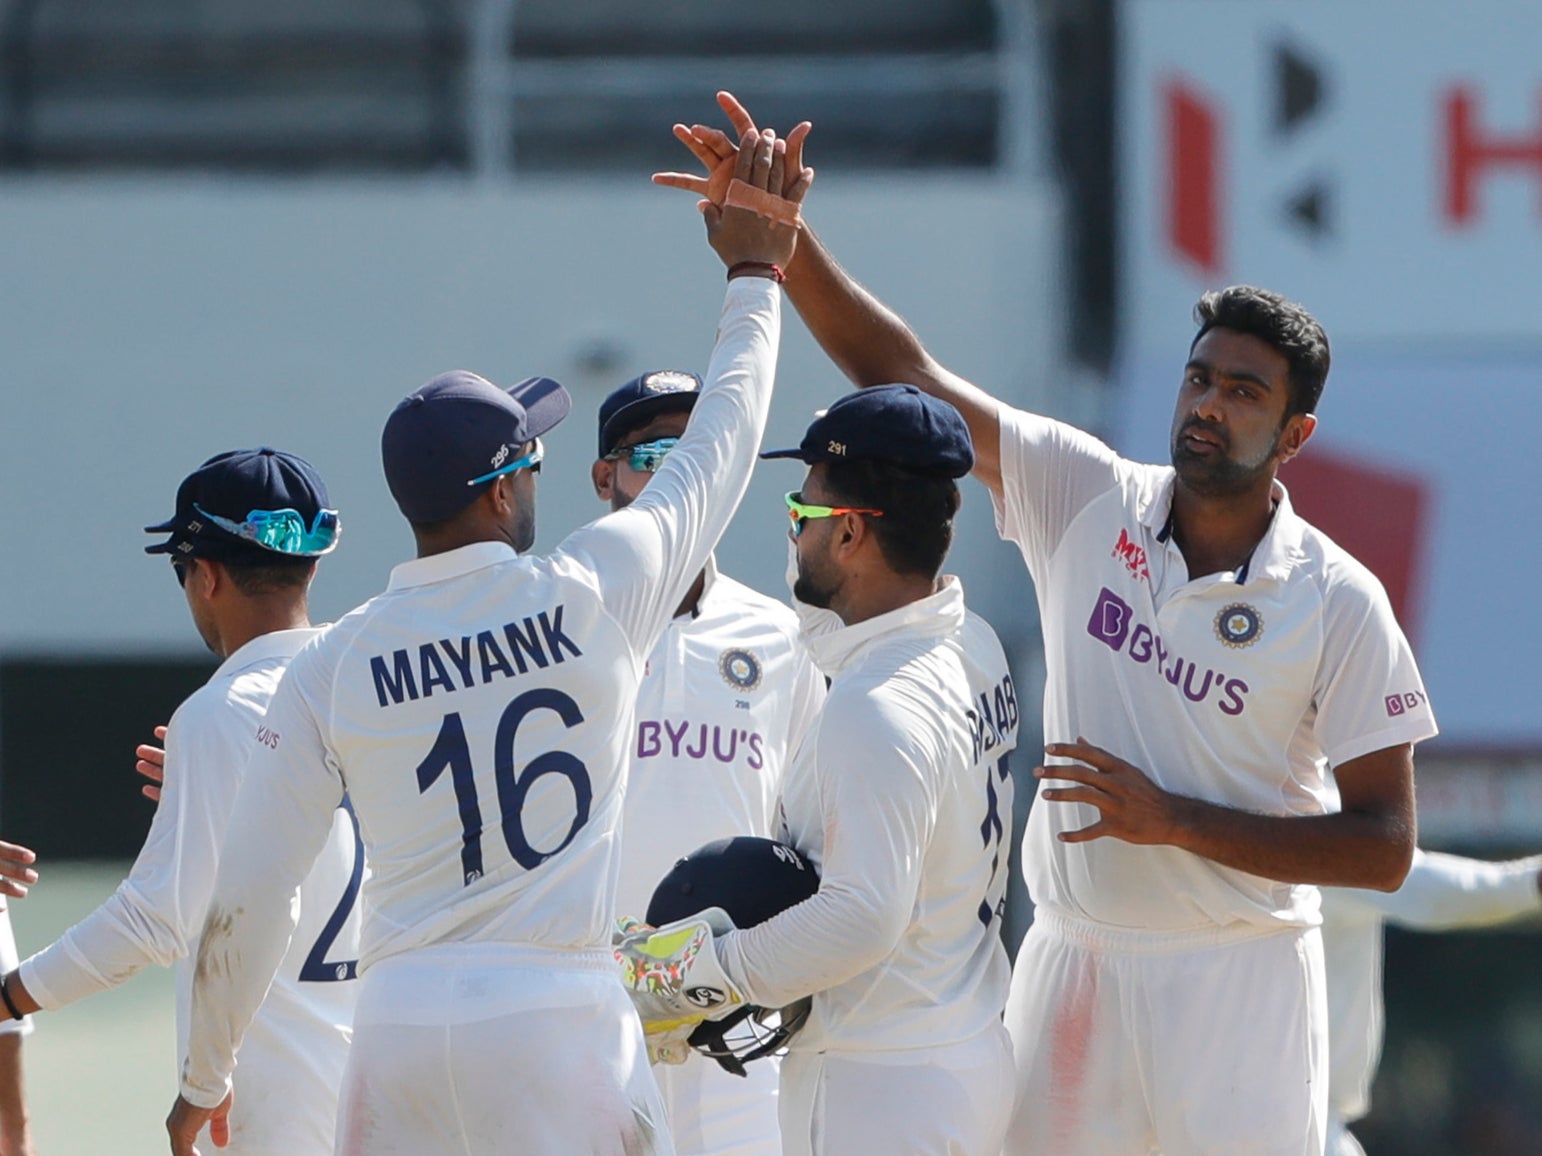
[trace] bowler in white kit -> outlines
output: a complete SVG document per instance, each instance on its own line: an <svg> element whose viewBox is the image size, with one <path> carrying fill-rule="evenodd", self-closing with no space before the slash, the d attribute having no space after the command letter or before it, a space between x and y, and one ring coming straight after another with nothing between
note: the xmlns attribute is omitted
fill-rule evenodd
<svg viewBox="0 0 1542 1156"><path fill-rule="evenodd" d="M372 873L366 887L355 1042L342 1090L337 1150L344 1153L672 1153L638 1021L614 975L608 944L617 882L619 825L637 689L647 656L728 522L748 481L769 402L779 328L778 268L790 258L796 232L740 208L707 212L708 235L730 276L706 383L688 431L637 502L569 535L551 555L531 557L541 436L566 416L571 402L556 382L533 377L506 391L465 370L442 374L404 400L388 419L381 443L386 479L417 540L418 558L395 567L386 591L340 620L297 657L267 717L271 737L245 783L197 956L192 1035L180 1096L168 1123L176 1156L190 1153L193 1132L227 1100L235 1051L282 949L289 922L285 888L307 868L322 841L324 820L346 789L358 816ZM784 149L767 134L749 142L736 177L756 190L783 186Z"/></svg>
<svg viewBox="0 0 1542 1156"><path fill-rule="evenodd" d="M1325 333L1304 309L1268 291L1240 285L1202 298L1174 409L1171 467L1131 463L1082 430L1010 407L936 363L905 323L842 270L805 223L785 288L819 344L858 386L909 381L958 406L977 447L974 473L991 491L1001 535L1020 547L1037 592L1047 663L1044 721L1049 766L1028 822L1021 862L1037 915L1017 959L1006 1020L1013 1037L1018 1099L1006 1151L1034 1156L1122 1154L1319 1156L1325 1144L1327 1027L1317 884L1396 890L1406 874L1415 844L1412 746L1437 732L1418 669L1381 585L1362 565L1294 513L1276 474L1310 439L1330 359ZM708 168L709 177L662 173L656 180L710 196L740 148L715 129L676 126L676 134ZM719 99L740 133L755 129L746 111L725 94ZM1343 810L1329 814L1329 768L1337 779Z"/></svg>
<svg viewBox="0 0 1542 1156"><path fill-rule="evenodd" d="M636 734L625 801L616 914L641 919L655 888L679 859L706 843L738 835L773 836L786 764L812 724L825 697L825 682L799 638L797 616L785 605L722 574L710 556L647 659L636 705ZM679 1156L777 1156L781 1149L777 1123L777 1060L770 1056L733 1074L705 1057L687 1052L684 1064L660 1064L654 1068ZM591 470L597 495L617 511L635 501L678 443L700 395L701 381L694 373L666 370L641 374L609 394L600 407L598 456Z"/></svg>

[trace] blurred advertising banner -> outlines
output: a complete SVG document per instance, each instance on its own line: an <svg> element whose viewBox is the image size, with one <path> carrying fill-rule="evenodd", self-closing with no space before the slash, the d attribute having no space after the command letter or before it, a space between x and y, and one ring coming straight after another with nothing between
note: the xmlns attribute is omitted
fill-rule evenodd
<svg viewBox="0 0 1542 1156"><path fill-rule="evenodd" d="M1194 330L1189 311L1203 290L1242 281L1265 285L1304 303L1325 324L1335 359L1312 444L1281 474L1299 511L1370 566L1385 583L1418 654L1445 743L1542 747L1542 602L1535 594L1542 553L1535 512L1542 468L1542 95L1542 5L1530 0L1490 0L1477 20L1472 6L1454 2L1126 0L1120 34L1121 348L1107 434L1122 453L1166 462L1173 401Z"/></svg>
<svg viewBox="0 0 1542 1156"><path fill-rule="evenodd" d="M1307 301L1337 340L1538 339L1542 280L1542 5L1532 0L1489 0L1478 6L1454 0L1297 0L1289 4L1238 0L1127 0L1122 10L1120 89L1125 286L1129 308L1125 336L1139 348L1172 335L1166 315L1149 307L1186 302L1211 285L1255 280Z"/></svg>

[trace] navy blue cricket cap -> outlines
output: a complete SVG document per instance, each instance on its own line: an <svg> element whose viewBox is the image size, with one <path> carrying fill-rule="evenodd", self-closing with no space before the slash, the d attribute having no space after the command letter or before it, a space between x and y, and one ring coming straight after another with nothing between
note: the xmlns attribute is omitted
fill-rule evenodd
<svg viewBox="0 0 1542 1156"><path fill-rule="evenodd" d="M382 437L382 461L389 488L404 516L413 523L436 523L455 516L491 485L492 481L469 484L515 458L522 446L557 426L571 411L571 398L559 382L543 377L530 377L504 390L469 370L454 370L435 377L399 403L386 422Z"/></svg>
<svg viewBox="0 0 1542 1156"><path fill-rule="evenodd" d="M642 374L618 388L606 397L599 409L598 457L603 458L615 448L624 434L642 427L659 414L692 411L704 383L698 375L686 371L662 370Z"/></svg>
<svg viewBox="0 0 1542 1156"><path fill-rule="evenodd" d="M217 561L259 562L279 554L295 557L314 557L333 548L340 528L321 477L305 459L268 447L225 452L210 458L182 481L177 492L175 514L166 521L145 528L147 533L170 533L168 540L146 547L148 554L170 554L175 558L199 557ZM273 512L290 510L300 515L289 523L303 523L300 534L289 533L287 545L264 545L263 538L282 544L277 523L267 523L257 533L248 518L254 511ZM304 528L318 530L321 538L313 541Z"/></svg>
<svg viewBox="0 0 1542 1156"><path fill-rule="evenodd" d="M889 463L922 475L958 478L970 473L974 464L974 454L968 426L954 405L931 396L912 385L890 384L861 389L840 398L812 422L798 448L761 453L762 459L793 458L810 465L826 462L872 460Z"/></svg>

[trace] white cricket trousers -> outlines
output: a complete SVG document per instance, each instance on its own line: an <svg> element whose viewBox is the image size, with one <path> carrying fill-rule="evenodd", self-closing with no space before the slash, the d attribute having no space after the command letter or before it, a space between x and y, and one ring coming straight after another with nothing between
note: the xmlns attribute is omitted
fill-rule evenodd
<svg viewBox="0 0 1542 1156"><path fill-rule="evenodd" d="M994 1025L968 1041L940 1047L874 1052L792 1052L782 1059L780 1119L785 1156L999 1156L1012 1106L1011 1044L999 1023Z"/></svg>
<svg viewBox="0 0 1542 1156"><path fill-rule="evenodd" d="M1017 1099L1005 1156L1324 1156L1327 1107L1327 1016L1321 936L1317 929L1218 928L1176 933L1116 929L1040 909L1017 957L1005 1018L1015 1053Z"/></svg>
<svg viewBox="0 0 1542 1156"><path fill-rule="evenodd" d="M707 1057L693 1053L683 1065L657 1064L652 1071L659 1085L678 1156L781 1156L782 1150L778 1121L779 1059L769 1056L746 1064L746 1077L735 1076Z"/></svg>
<svg viewBox="0 0 1542 1156"><path fill-rule="evenodd" d="M361 977L353 1040L340 1102L336 1153L349 1156L675 1156L656 1084L648 1066L640 1022L615 974L610 952L563 953L505 944L458 943L420 949L375 963Z"/></svg>

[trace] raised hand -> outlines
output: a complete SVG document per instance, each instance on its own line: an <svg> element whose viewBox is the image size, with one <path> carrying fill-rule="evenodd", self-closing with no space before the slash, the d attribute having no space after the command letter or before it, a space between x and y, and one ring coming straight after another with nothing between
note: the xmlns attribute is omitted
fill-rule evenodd
<svg viewBox="0 0 1542 1156"><path fill-rule="evenodd" d="M796 211L812 182L811 170L789 183L786 178L786 143L776 139L771 130L745 133L737 150L730 182L733 189L743 189L744 203L761 202L756 208L741 207L729 197L721 207L707 199L699 203L707 226L709 242L729 268L745 263L786 267L796 247L797 227L786 219L789 212L795 221ZM786 188L785 197L774 191Z"/></svg>
<svg viewBox="0 0 1542 1156"><path fill-rule="evenodd" d="M693 153L706 169L706 176L680 172L661 172L653 175L653 183L696 193L706 202L721 207L725 201L729 185L734 176L741 142L749 135L759 138L760 132L750 114L730 92L722 91L717 94L718 103L728 117L736 135L732 137L711 126L675 124L672 133ZM769 190L778 195L788 198L792 187L802 180L812 183L814 171L803 166L803 145L812 127L810 122L802 121L786 137L782 186Z"/></svg>

